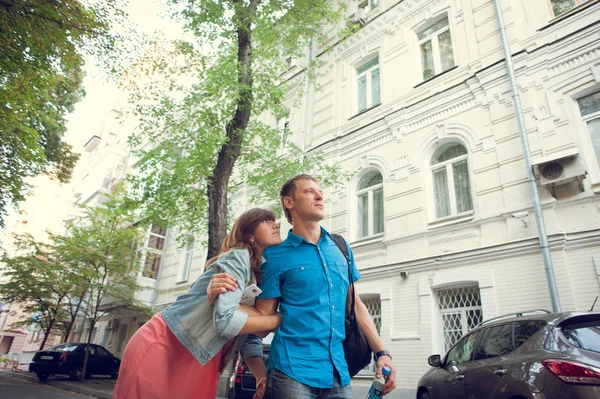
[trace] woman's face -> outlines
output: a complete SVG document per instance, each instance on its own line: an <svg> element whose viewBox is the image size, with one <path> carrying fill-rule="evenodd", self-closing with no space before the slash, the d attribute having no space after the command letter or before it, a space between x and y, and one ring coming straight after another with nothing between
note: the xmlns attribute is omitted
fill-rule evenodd
<svg viewBox="0 0 600 399"><path fill-rule="evenodd" d="M280 244L282 241L280 235L278 224L274 221L270 220L265 220L258 225L254 232L252 236L255 246L262 252L266 248L275 245Z"/></svg>

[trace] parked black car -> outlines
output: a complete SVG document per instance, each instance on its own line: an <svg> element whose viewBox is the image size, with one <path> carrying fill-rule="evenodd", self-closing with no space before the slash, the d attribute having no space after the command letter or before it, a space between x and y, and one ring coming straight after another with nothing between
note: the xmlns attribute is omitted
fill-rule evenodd
<svg viewBox="0 0 600 399"><path fill-rule="evenodd" d="M428 362L432 367L418 382L417 399L459 399L467 398L490 399L577 399L600 398L600 313L577 313L571 312L555 313L530 311L492 319L484 322L463 337L451 348L443 359L438 355L429 356ZM525 317L525 313L539 313Z"/></svg>
<svg viewBox="0 0 600 399"><path fill-rule="evenodd" d="M233 360L233 370L230 382L230 388L228 398L231 399L252 399L256 390L256 380L249 368L238 353ZM263 356L265 363L267 363L269 352L269 346L265 345L263 348Z"/></svg>
<svg viewBox="0 0 600 399"><path fill-rule="evenodd" d="M50 375L57 374L67 374L71 380L77 380L81 378L85 353L86 343L65 343L53 346L44 351L40 351L35 354L29 368L30 371L35 373L40 381L44 382ZM117 379L120 365L120 360L103 347L95 344L90 344L88 361L86 373L86 377L93 375L109 375L112 379Z"/></svg>

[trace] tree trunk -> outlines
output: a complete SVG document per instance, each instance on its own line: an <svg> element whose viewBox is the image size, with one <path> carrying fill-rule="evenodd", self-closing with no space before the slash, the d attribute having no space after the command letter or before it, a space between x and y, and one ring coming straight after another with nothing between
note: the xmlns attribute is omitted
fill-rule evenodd
<svg viewBox="0 0 600 399"><path fill-rule="evenodd" d="M39 348L39 351L42 351L47 341L48 337L51 332L54 323L54 319L51 319L48 326L45 331L43 340Z"/></svg>
<svg viewBox="0 0 600 399"><path fill-rule="evenodd" d="M74 313L71 314L71 320L67 327L65 337L66 335L65 342L68 342L71 331L77 319L77 315L81 307L81 303L83 302L86 292L87 294L87 289L83 291L83 292L79 298L79 300L74 312Z"/></svg>
<svg viewBox="0 0 600 399"><path fill-rule="evenodd" d="M90 326L87 339L82 370L80 381L85 381L85 376L87 372L87 368L89 356L89 352L91 340L91 338L95 324L94 320L90 320Z"/></svg>
<svg viewBox="0 0 600 399"><path fill-rule="evenodd" d="M238 0L235 3L236 16L240 24L237 29L238 45L238 82L240 86L239 97L234 117L226 124L226 141L221 148L215 168L209 181L207 193L209 202L208 247L207 260L217 255L227 233L227 187L236 161L240 156L244 133L248 125L252 109L253 99L252 83L253 84L251 60L252 56L252 35L251 24L259 0L251 0L249 7L244 7L242 1Z"/></svg>

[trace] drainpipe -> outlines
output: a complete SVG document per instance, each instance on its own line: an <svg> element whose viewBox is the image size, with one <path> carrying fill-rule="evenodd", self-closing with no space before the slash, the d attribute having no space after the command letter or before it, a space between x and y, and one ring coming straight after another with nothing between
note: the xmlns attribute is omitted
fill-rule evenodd
<svg viewBox="0 0 600 399"><path fill-rule="evenodd" d="M170 234L170 230L172 229L167 229L166 235L165 236L164 249L161 258L159 266L159 271L156 280L155 286L155 290L153 294L153 298L151 304L151 309L154 310L158 294L158 287L161 277L165 258L166 258L167 245L168 245Z"/></svg>
<svg viewBox="0 0 600 399"><path fill-rule="evenodd" d="M309 43L308 56L308 60L306 72L307 75L306 78L304 109L303 122L303 127L301 135L301 148L302 152L301 157L301 164L303 164L305 160L306 144L306 139L308 127L308 119L310 100L310 93L311 85L309 73L311 66L313 54L313 43L312 38Z"/></svg>
<svg viewBox="0 0 600 399"><path fill-rule="evenodd" d="M533 170L530 154L530 148L523 113L521 102L515 77L513 64L509 46L501 7L500 0L494 0L494 3L504 52L507 71L517 118L527 171L527 175L530 188L540 244L545 268L553 313L561 310L560 305L552 260L549 248L543 213L541 206L537 185Z"/></svg>

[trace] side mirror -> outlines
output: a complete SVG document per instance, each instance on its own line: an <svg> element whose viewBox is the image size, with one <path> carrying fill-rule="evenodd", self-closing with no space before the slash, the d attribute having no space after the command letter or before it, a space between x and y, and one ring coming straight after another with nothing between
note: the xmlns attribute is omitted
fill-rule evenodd
<svg viewBox="0 0 600 399"><path fill-rule="evenodd" d="M434 355L431 355L428 359L428 364L433 367L441 367L441 356L438 354Z"/></svg>

